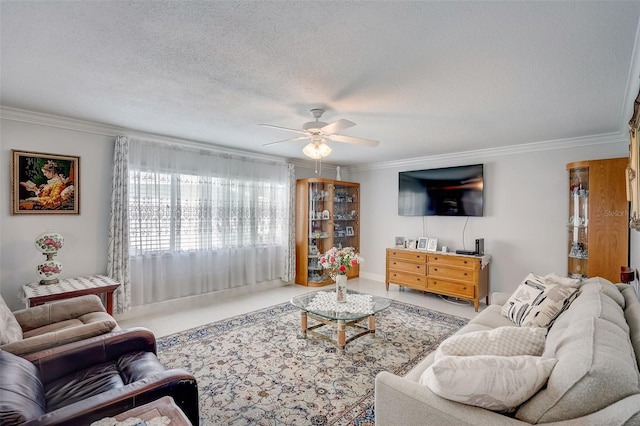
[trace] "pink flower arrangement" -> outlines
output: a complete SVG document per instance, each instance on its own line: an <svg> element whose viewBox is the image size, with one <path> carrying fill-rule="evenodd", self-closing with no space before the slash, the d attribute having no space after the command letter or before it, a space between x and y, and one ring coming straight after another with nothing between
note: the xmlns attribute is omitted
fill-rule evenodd
<svg viewBox="0 0 640 426"><path fill-rule="evenodd" d="M340 249L334 247L330 249L319 258L319 264L323 269L327 269L331 277L333 278L337 275L346 275L349 270L359 264L363 263L364 259L356 253L354 247L347 247Z"/></svg>

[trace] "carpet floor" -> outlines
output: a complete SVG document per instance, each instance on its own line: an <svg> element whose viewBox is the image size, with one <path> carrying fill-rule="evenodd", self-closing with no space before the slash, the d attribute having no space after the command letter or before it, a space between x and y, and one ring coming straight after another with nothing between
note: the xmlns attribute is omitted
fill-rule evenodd
<svg viewBox="0 0 640 426"><path fill-rule="evenodd" d="M313 336L303 339L300 333L300 311L289 303L285 303L168 336L158 339L158 355L161 362L169 368L185 368L197 378L200 398L201 425L374 425L374 378L379 371L389 371L399 375L404 375L443 340L467 323L465 319L392 300L391 307L376 316L376 333L367 335L348 343L342 354L333 343ZM336 334L334 327L324 326L317 329L333 339Z"/></svg>

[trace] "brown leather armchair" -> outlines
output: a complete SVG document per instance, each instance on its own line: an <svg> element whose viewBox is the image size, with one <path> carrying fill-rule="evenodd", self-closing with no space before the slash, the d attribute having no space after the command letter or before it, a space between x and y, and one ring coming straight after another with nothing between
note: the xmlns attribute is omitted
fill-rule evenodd
<svg viewBox="0 0 640 426"><path fill-rule="evenodd" d="M194 377L183 369L167 369L157 360L155 336L148 330L143 328L134 328L110 333L35 353L22 357L0 350L0 425L24 424L29 425L86 425L105 417L112 417L127 410L150 402L164 396L171 396L194 425L199 425L199 413L197 383Z"/></svg>

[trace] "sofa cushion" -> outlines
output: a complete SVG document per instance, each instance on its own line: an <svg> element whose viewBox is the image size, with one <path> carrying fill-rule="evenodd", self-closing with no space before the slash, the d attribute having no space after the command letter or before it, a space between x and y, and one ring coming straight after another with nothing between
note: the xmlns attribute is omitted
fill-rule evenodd
<svg viewBox="0 0 640 426"><path fill-rule="evenodd" d="M617 287L625 299L626 305L624 313L629 329L630 338L636 357L637 363L640 367L640 302L633 287L627 284L617 284Z"/></svg>
<svg viewBox="0 0 640 426"><path fill-rule="evenodd" d="M550 376L546 388L541 390L519 408L516 414L518 419L531 423L544 423L572 419L595 412L625 397L640 392L640 377L634 353L629 340L629 334L613 322L585 314L584 318L572 322L568 327L555 330L557 324L552 327L547 338L547 345L542 357L559 359L557 364Z"/></svg>
<svg viewBox="0 0 640 426"><path fill-rule="evenodd" d="M525 355L508 357L507 356L445 356L439 359L425 371L421 378L420 383L428 387L436 394L444 398L495 411L508 411L513 409L536 393L546 382L557 360Z"/></svg>
<svg viewBox="0 0 640 426"><path fill-rule="evenodd" d="M53 324L37 329L25 333L25 338L19 341L8 344L2 346L2 349L13 353L17 355L24 355L69 343L79 341L110 332L117 328L117 324L111 316L105 313L97 313L84 315L101 315L101 318L96 318L91 322L86 323L78 320L70 320Z"/></svg>
<svg viewBox="0 0 640 426"><path fill-rule="evenodd" d="M2 350L0 352L0 425L17 425L44 414L46 406L42 383L36 367L30 362L25 359Z"/></svg>
<svg viewBox="0 0 640 426"><path fill-rule="evenodd" d="M605 294L615 301L621 308L625 309L625 300L620 292L613 283L606 279L601 277L594 277L588 279L584 281L581 288L587 289L592 288Z"/></svg>
<svg viewBox="0 0 640 426"><path fill-rule="evenodd" d="M449 337L440 344L436 351L436 359L445 356L469 356L486 355L505 356L528 355L538 356L543 353L547 329L543 328L535 328L511 326L507 327L500 327L490 330L478 331Z"/></svg>
<svg viewBox="0 0 640 426"><path fill-rule="evenodd" d="M557 316L571 303L577 292L577 288L570 287L549 282L543 277L530 273L517 288L503 307L502 306L501 314L510 319L518 326L541 327L549 327Z"/></svg>
<svg viewBox="0 0 640 426"><path fill-rule="evenodd" d="M20 325L3 299L0 295L0 345L16 342L22 339L22 330Z"/></svg>

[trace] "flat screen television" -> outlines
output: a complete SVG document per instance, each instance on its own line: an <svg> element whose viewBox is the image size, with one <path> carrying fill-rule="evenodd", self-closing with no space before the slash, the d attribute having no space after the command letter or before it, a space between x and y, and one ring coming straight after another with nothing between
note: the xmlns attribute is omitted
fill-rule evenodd
<svg viewBox="0 0 640 426"><path fill-rule="evenodd" d="M399 172L398 212L399 216L483 216L484 180L484 164L479 164L462 166Z"/></svg>

